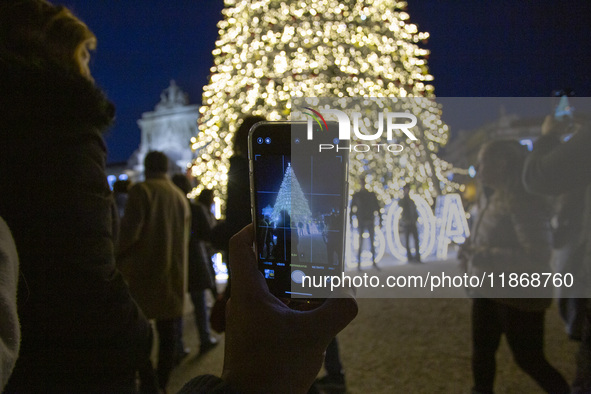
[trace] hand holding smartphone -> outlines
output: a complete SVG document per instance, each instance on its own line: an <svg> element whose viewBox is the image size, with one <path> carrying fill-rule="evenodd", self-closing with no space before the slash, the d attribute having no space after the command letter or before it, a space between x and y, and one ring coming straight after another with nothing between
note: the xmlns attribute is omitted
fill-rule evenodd
<svg viewBox="0 0 591 394"><path fill-rule="evenodd" d="M261 122L252 127L249 136L249 157L252 213L255 230L255 245L258 268L262 272L271 293L280 298L309 303L319 301L330 296L330 282L326 282L326 277L342 275L343 269L344 247L348 192L347 179L349 154L347 141L338 141L338 122L327 122L323 127L305 122ZM320 149L320 144L331 144L341 149Z"/></svg>

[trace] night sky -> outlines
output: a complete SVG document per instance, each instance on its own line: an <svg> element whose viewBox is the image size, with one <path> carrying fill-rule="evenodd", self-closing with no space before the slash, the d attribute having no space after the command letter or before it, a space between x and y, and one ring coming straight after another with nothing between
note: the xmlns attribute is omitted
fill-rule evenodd
<svg viewBox="0 0 591 394"><path fill-rule="evenodd" d="M494 1L454 0L408 0L410 22L417 24L420 31L428 31L431 36L425 47L431 50L428 62L438 97L538 97L549 96L553 90L568 87L573 89L577 96L591 96L591 2L587 0L553 1L500 0ZM109 162L124 162L140 144L140 131L136 122L144 111L153 111L161 93L173 78L188 95L192 104L201 102L202 87L208 82L209 70L213 63L212 51L217 37L216 23L220 20L223 0L132 1L128 0L111 1L65 0L61 3L72 9L95 33L98 39L98 47L91 62L92 75L117 107L117 122L108 134Z"/></svg>

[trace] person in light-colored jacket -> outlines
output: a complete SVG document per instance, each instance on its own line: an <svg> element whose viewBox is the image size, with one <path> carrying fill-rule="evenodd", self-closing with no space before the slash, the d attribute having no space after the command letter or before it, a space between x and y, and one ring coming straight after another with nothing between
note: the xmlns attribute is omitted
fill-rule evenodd
<svg viewBox="0 0 591 394"><path fill-rule="evenodd" d="M159 338L159 355L157 372L160 388L165 388L174 363L177 327L183 314L183 302L186 289L186 277L188 254L188 243L191 213L187 199L179 189L172 183L167 174L168 159L164 153L155 151L147 154L144 163L146 180L133 186L130 191L121 225L117 256L117 262L128 284L133 297L149 319L155 319Z"/></svg>

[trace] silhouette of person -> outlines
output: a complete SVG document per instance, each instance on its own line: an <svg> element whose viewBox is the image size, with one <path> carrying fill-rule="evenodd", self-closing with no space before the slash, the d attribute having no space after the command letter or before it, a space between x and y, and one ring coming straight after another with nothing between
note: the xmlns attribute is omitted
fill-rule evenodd
<svg viewBox="0 0 591 394"><path fill-rule="evenodd" d="M131 186L131 182L128 180L116 180L113 185L113 191L116 205L119 216L119 218L122 218L124 214L125 205L127 201L128 193L129 189Z"/></svg>
<svg viewBox="0 0 591 394"><path fill-rule="evenodd" d="M260 219L259 224L261 228L261 231L264 231L264 235L262 238L263 244L261 248L261 255L270 260L273 246L273 227L268 216L260 215Z"/></svg>
<svg viewBox="0 0 591 394"><path fill-rule="evenodd" d="M380 206L376 194L366 189L366 185L365 176L360 179L361 185L361 189L353 194L351 205L351 223L354 216L357 218L358 224L359 250L358 248L358 269L361 269L361 256L363 248L363 236L366 232L369 233L369 239L373 266L377 268L377 265L375 259L375 248L374 244L375 230L375 217L377 216L379 220L379 225L381 228L382 220L380 213Z"/></svg>
<svg viewBox="0 0 591 394"><path fill-rule="evenodd" d="M279 262L289 260L291 257L292 248L297 251L297 242L298 238L297 233L292 230L291 225L291 218L287 210L281 210L275 229L276 242L272 253L272 257L275 262Z"/></svg>
<svg viewBox="0 0 591 394"><path fill-rule="evenodd" d="M252 222L250 200L249 166L247 157L248 151L248 135L251 127L257 123L266 120L262 116L251 116L244 117L233 138L233 155L230 159L230 165L228 173L227 196L226 202L225 219L212 229L211 240L213 247L228 252L230 238L245 226ZM225 326L225 303L229 297L231 286L231 271L228 270L229 278L224 293L217 297L210 320L215 330L222 333Z"/></svg>
<svg viewBox="0 0 591 394"><path fill-rule="evenodd" d="M403 228L407 253L407 257L409 262L413 261L420 262L421 260L419 249L419 239L417 225L418 217L418 213L416 205L410 197L410 187L407 183L403 188L403 197L399 200L399 205L402 209L400 221ZM410 245L410 236L412 236L415 249L415 254L413 257Z"/></svg>
<svg viewBox="0 0 591 394"><path fill-rule="evenodd" d="M191 223L188 254L188 288L194 308L194 315L200 341L200 355L210 350L217 344L217 340L211 336L208 320L206 298L206 290L215 288L215 274L211 262L211 256L206 244L211 230L212 222L209 218L207 205L211 206L213 198L212 190L206 189L201 192L199 197L205 204L196 204L189 201L191 213ZM190 193L192 188L189 179L183 174L175 174L172 178L173 183L186 195ZM188 354L189 350L184 348L182 340L182 323L179 327L179 336L177 344L177 353L181 359Z"/></svg>

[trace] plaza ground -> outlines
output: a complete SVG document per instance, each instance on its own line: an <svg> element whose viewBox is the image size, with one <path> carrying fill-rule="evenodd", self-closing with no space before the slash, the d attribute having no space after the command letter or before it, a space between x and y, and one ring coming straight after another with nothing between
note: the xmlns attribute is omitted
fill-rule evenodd
<svg viewBox="0 0 591 394"><path fill-rule="evenodd" d="M370 290L360 289L358 296L359 315L339 336L341 356L345 369L348 393L469 393L471 385L470 355L471 351L470 316L471 301L465 297L462 289L452 289L446 296L463 298L414 299L410 298L363 298L372 295ZM223 335L218 335L221 344L204 356L197 356L198 343L193 316L189 313L185 318L184 341L192 352L174 371L168 388L171 393L176 392L187 381L194 376L207 373L220 375L223 362ZM571 382L574 375L575 357L578 344L569 340L565 334L555 304L546 313L546 353L548 360ZM543 393L536 384L515 365L504 338L497 356L496 393ZM432 273L459 273L456 262L452 260L400 265L390 257L380 262L380 271L369 269L362 272L382 277L428 271ZM396 297L397 293L393 292L386 295Z"/></svg>

